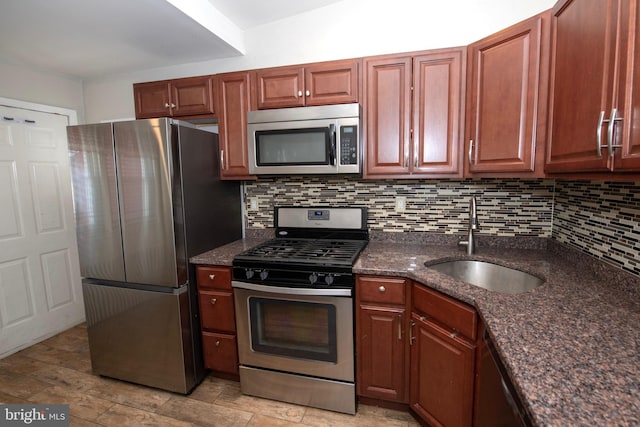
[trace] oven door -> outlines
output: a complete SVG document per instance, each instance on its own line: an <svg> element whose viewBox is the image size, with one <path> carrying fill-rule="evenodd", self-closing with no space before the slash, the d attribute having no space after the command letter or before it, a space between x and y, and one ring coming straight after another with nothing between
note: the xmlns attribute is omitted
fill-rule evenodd
<svg viewBox="0 0 640 427"><path fill-rule="evenodd" d="M288 288L233 281L238 341L239 361L241 365L349 382L354 382L353 298L349 289L328 290Z"/></svg>

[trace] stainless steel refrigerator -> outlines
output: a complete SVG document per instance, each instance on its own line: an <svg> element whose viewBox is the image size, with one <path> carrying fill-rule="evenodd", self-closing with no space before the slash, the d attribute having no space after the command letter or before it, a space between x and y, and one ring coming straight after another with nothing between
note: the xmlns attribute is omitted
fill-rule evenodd
<svg viewBox="0 0 640 427"><path fill-rule="evenodd" d="M204 376L194 268L188 262L190 257L241 237L241 220L239 183L219 180L218 147L217 135L197 129L188 123L163 118L76 126L67 128L73 181L74 202L86 317L93 373L181 393L189 393Z"/></svg>

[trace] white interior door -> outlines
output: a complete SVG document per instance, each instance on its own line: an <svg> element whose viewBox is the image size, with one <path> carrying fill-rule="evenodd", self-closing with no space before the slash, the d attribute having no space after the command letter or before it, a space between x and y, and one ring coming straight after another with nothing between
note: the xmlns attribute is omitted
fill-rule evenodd
<svg viewBox="0 0 640 427"><path fill-rule="evenodd" d="M67 116L0 105L0 358L84 321L84 312L74 218L66 133Z"/></svg>

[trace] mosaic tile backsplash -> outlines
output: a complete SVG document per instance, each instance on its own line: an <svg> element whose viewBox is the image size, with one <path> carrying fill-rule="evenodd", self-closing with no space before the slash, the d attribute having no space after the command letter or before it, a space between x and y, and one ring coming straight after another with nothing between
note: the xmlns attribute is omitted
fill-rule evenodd
<svg viewBox="0 0 640 427"><path fill-rule="evenodd" d="M634 274L640 277L640 182L558 181L556 183L552 237L561 242Z"/></svg>
<svg viewBox="0 0 640 427"><path fill-rule="evenodd" d="M245 196L257 202L257 209L246 208L246 227L256 229L273 228L273 207L279 205L299 205L366 206L369 210L369 228L376 231L393 232L418 231L451 234L465 234L467 224L469 199L473 195L477 195L480 226L479 235L550 237L640 277L640 183L620 182L499 179L427 180L388 180L372 181L348 177L288 178L270 178L244 183ZM404 212L395 212L395 197L406 197L406 208Z"/></svg>
<svg viewBox="0 0 640 427"><path fill-rule="evenodd" d="M421 231L451 234L463 234L467 228L469 200L474 194L477 198L477 210L480 223L479 235L508 236L523 235L541 237L551 237L554 184L553 180L503 180L492 179L472 180L403 180L370 181L353 178L279 178L261 179L255 182L245 182L245 192L247 199L254 198L258 205L257 209L247 209L247 228L264 228L273 227L273 206L291 205L302 206L320 205L343 206L364 206L368 208L369 216L369 229L389 232ZM395 212L396 197L405 197L406 207L405 212Z"/></svg>

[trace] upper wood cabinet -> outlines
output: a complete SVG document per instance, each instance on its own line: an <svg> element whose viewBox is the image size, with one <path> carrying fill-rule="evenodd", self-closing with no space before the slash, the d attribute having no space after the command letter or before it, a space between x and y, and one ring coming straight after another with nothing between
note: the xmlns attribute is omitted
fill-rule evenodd
<svg viewBox="0 0 640 427"><path fill-rule="evenodd" d="M136 119L161 117L210 116L215 115L213 96L213 87L212 76L201 76L188 78L133 84L135 107Z"/></svg>
<svg viewBox="0 0 640 427"><path fill-rule="evenodd" d="M638 87L640 83L639 40L640 29L638 0L612 0L608 1L592 0L560 0L552 10L552 29L550 119L545 171L552 173L585 172L640 171L640 111Z"/></svg>
<svg viewBox="0 0 640 427"><path fill-rule="evenodd" d="M466 56L464 47L452 49L436 50L412 56L390 56L365 59L364 106L366 151L364 178L392 178L458 177L462 175L459 146L462 133L464 88L463 82Z"/></svg>
<svg viewBox="0 0 640 427"><path fill-rule="evenodd" d="M247 114L250 109L250 72L234 72L216 75L216 89L220 150L221 178L237 180L244 179L256 179L249 175L247 131Z"/></svg>
<svg viewBox="0 0 640 427"><path fill-rule="evenodd" d="M298 66L294 66L255 70L256 96L258 109L262 109L309 106L348 103L355 103L359 101L359 60L344 60Z"/></svg>
<svg viewBox="0 0 640 427"><path fill-rule="evenodd" d="M508 28L468 46L468 58L466 132L464 158L466 176L543 176L548 88L549 26L550 12L546 12Z"/></svg>

